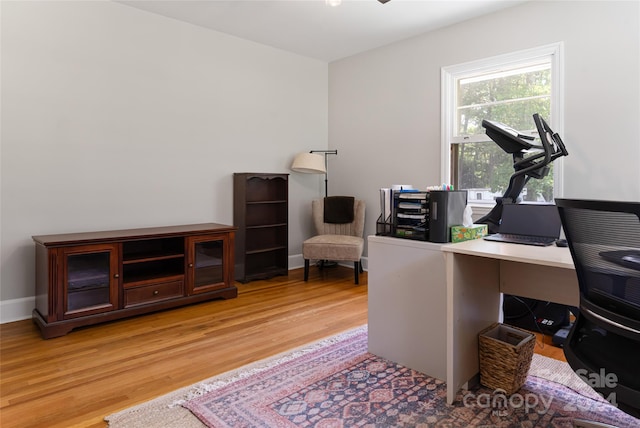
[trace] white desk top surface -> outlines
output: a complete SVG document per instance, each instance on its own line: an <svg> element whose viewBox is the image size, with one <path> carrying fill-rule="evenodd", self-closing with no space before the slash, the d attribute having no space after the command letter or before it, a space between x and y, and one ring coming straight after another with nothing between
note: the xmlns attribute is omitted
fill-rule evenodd
<svg viewBox="0 0 640 428"><path fill-rule="evenodd" d="M457 243L449 244L442 246L441 250L446 253L462 254L504 260L549 266L571 269L574 269L574 264L568 247L558 247L554 245L545 247L487 241L483 239L476 239Z"/></svg>

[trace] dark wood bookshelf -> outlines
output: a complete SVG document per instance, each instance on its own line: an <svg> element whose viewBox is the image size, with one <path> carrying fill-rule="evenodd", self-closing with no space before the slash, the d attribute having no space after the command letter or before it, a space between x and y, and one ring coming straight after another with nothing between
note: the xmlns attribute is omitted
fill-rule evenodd
<svg viewBox="0 0 640 428"><path fill-rule="evenodd" d="M235 256L236 263L235 270L236 279L241 282L267 278L288 273L288 174L256 173L234 173L234 225L238 228L236 237Z"/></svg>

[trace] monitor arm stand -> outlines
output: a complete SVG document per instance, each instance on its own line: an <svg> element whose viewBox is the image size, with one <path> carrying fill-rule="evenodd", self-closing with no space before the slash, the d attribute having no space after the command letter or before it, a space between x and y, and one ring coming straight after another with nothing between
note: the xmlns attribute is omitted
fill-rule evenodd
<svg viewBox="0 0 640 428"><path fill-rule="evenodd" d="M520 203L520 199L519 195L531 177L523 170L514 172L510 178L508 187L502 197L496 197L496 204L490 212L478 220L476 223L481 224L487 224L488 228L488 233L492 234L498 232L499 227L502 214L502 208L504 204ZM513 153L514 163L514 168L517 168L517 164L523 160L523 153Z"/></svg>
<svg viewBox="0 0 640 428"><path fill-rule="evenodd" d="M555 149L546 139L542 137L542 152L530 155L525 158L525 151L523 150L512 153L514 173L511 175L508 186L502 197L496 197L496 204L491 211L476 222L478 224L487 224L489 234L498 233L502 212L502 208L504 204L519 203L521 200L519 196L529 180L532 178L540 179L546 176L550 170L549 164L559 157L567 154L561 141L557 134L553 134L553 140L559 148Z"/></svg>

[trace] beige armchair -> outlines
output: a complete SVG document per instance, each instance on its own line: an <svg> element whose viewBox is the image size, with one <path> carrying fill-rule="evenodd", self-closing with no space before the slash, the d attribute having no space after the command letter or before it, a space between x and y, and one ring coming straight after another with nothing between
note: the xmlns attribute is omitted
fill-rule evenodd
<svg viewBox="0 0 640 428"><path fill-rule="evenodd" d="M308 281L309 265L310 260L328 261L352 261L354 265L354 278L355 284L359 284L359 275L362 271L361 259L363 251L364 241L363 237L365 213L365 202L355 198L353 202L353 221L346 223L331 223L325 222L325 210L324 199L312 201L312 213L317 235L303 242L304 272L304 281Z"/></svg>

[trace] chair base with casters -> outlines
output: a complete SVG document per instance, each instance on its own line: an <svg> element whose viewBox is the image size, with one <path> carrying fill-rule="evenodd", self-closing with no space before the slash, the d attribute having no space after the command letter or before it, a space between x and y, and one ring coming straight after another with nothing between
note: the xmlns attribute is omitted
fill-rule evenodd
<svg viewBox="0 0 640 428"><path fill-rule="evenodd" d="M354 283L359 285L359 275L362 271L361 256L363 249L364 242L363 238L352 236L329 234L331 235L318 235L303 241L304 272L304 282L308 281L309 268L310 260L350 261L354 263Z"/></svg>

